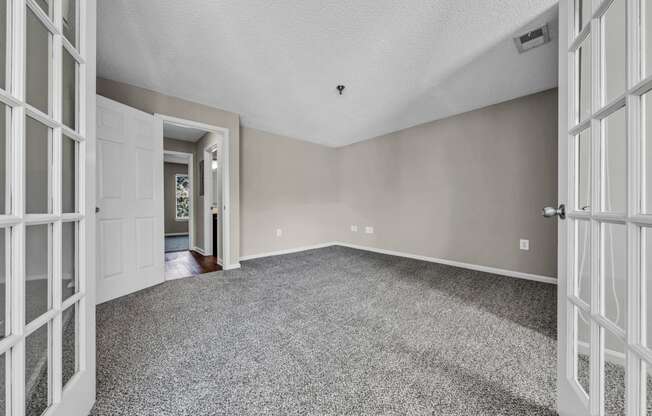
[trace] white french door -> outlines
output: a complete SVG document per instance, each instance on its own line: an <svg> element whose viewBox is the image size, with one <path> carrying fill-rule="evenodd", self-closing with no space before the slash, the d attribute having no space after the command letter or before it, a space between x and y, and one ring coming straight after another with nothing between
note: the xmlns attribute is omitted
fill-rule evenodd
<svg viewBox="0 0 652 416"><path fill-rule="evenodd" d="M652 411L652 101L652 0L562 0L560 4L560 40L560 63L559 199L566 205L566 220L559 222L559 410L561 415L609 415L650 416Z"/></svg>
<svg viewBox="0 0 652 416"><path fill-rule="evenodd" d="M88 156L93 153L94 121L94 94L88 94L89 84L94 87L95 67L95 0L0 0L0 416L86 415L94 400L95 389L94 328L94 284L87 285L95 264L87 262L95 241L89 240L94 228L88 205L87 188L90 162Z"/></svg>

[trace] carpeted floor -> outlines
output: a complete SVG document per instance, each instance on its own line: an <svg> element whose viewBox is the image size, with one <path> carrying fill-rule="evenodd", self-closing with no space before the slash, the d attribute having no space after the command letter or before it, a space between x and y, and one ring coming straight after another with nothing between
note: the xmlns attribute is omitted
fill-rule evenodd
<svg viewBox="0 0 652 416"><path fill-rule="evenodd" d="M182 235L178 236L165 236L165 252L172 252L189 250L189 235Z"/></svg>
<svg viewBox="0 0 652 416"><path fill-rule="evenodd" d="M241 270L214 273L173 281L97 306L97 344L98 370L97 403L92 415L260 415L265 414L362 415L397 414L426 415L554 415L556 382L556 286L339 247L243 262Z"/></svg>

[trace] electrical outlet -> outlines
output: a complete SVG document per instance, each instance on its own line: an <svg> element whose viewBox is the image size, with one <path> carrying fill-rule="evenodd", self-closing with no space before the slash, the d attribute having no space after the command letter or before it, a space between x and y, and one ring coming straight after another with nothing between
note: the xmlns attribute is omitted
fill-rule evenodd
<svg viewBox="0 0 652 416"><path fill-rule="evenodd" d="M373 234L374 232L374 228L370 226L366 226L365 229L365 233L368 234Z"/></svg>
<svg viewBox="0 0 652 416"><path fill-rule="evenodd" d="M529 240L525 239L520 239L520 250L529 251Z"/></svg>
<svg viewBox="0 0 652 416"><path fill-rule="evenodd" d="M283 233L282 229L278 228L280 229L276 229L276 235L277 237L281 237L283 234Z"/></svg>
<svg viewBox="0 0 652 416"><path fill-rule="evenodd" d="M356 225L351 225L350 228L351 231L354 232L358 232L358 226Z"/></svg>

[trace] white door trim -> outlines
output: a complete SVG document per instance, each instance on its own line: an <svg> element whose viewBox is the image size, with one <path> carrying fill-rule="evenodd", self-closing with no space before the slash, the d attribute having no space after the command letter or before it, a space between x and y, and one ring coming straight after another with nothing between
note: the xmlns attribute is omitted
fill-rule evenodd
<svg viewBox="0 0 652 416"><path fill-rule="evenodd" d="M218 150L219 146L216 144L204 147L202 155L204 161L210 161L210 163L204 163L204 189L203 212L203 225L204 247L205 255L212 255L213 251L213 245L212 214L210 208L212 204L213 194L216 185L213 181L212 174L212 153ZM222 155L217 156L221 159ZM220 159L217 163L221 163Z"/></svg>
<svg viewBox="0 0 652 416"><path fill-rule="evenodd" d="M566 294L573 290L569 285L570 259L567 259L567 249L571 236L568 230L569 221L558 221L558 293L557 309L558 323L558 358L557 363L558 383L557 394L558 410L562 416L581 415L589 405L588 400L579 389L577 383L568 383L573 376L568 370L573 370L573 363L567 362L573 355L573 329L567 325L574 313L573 309L569 307ZM569 81L574 76L568 61L568 51L567 44L572 36L572 31L569 31L570 17L574 15L574 0L560 0L559 7L559 37L558 116L558 200L560 204L570 202L567 178L570 171L568 164L568 121L572 115L572 109L569 105L570 90Z"/></svg>
<svg viewBox="0 0 652 416"><path fill-rule="evenodd" d="M232 259L236 263L231 263L230 249L231 233L231 223L232 219L231 212L230 194L231 164L231 140L230 131L228 128L217 126L158 113L155 113L154 116L165 122L181 126L204 130L222 135L223 139L222 152L221 160L223 165L222 186L222 205L221 209L223 225L222 248L223 246L223 268L227 270L240 267L236 259ZM204 202L204 217L206 214L206 205ZM208 166L204 163L204 167L205 173ZM206 232L203 237L206 239ZM205 245L204 250L208 249ZM199 165L199 159L196 163ZM206 225L204 224L204 232Z"/></svg>
<svg viewBox="0 0 652 416"><path fill-rule="evenodd" d="M164 157L166 154L187 157L188 159L188 174L190 186L190 217L188 221L189 250L194 246L195 237L194 228L195 219L194 210L194 157L193 153L175 151L165 150L164 148ZM166 234L164 230L164 236L185 235L185 233L172 233Z"/></svg>

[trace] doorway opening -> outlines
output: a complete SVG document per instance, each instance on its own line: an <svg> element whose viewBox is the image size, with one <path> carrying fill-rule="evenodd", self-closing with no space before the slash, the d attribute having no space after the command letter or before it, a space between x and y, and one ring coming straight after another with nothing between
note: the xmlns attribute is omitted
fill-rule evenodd
<svg viewBox="0 0 652 416"><path fill-rule="evenodd" d="M188 125L183 121L163 118L164 174L164 222L165 280L171 280L221 270L221 241L222 232L218 232L218 225L221 221L220 209L223 199L221 194L222 184L217 184L220 168L223 164L220 158L220 149L224 148L224 135L219 132L202 126Z"/></svg>
<svg viewBox="0 0 652 416"><path fill-rule="evenodd" d="M170 151L164 151L164 215L165 253L184 251L191 249L190 241L194 230L190 225L193 216L192 209L192 197L191 176L193 168L193 153Z"/></svg>

